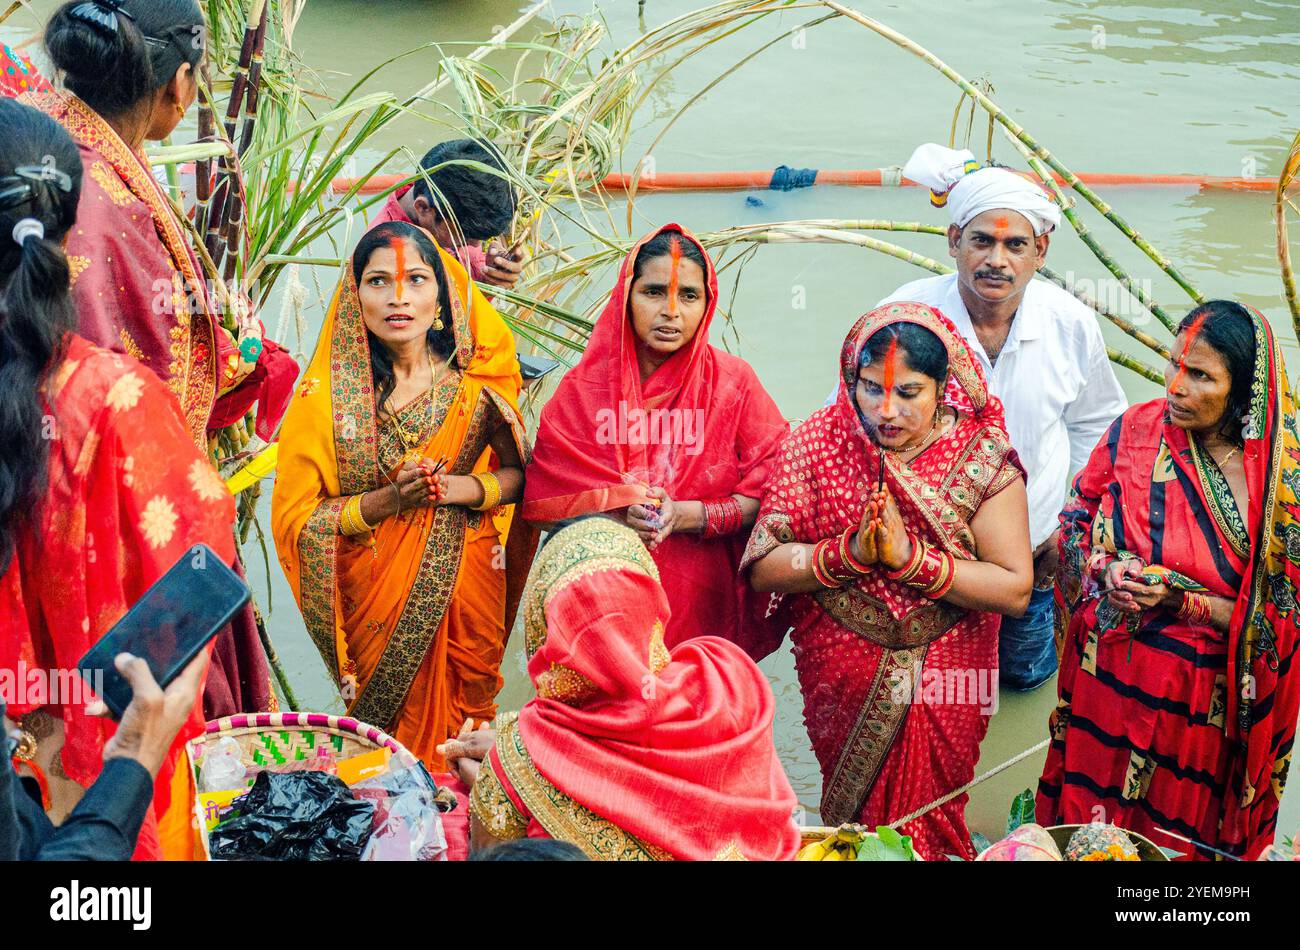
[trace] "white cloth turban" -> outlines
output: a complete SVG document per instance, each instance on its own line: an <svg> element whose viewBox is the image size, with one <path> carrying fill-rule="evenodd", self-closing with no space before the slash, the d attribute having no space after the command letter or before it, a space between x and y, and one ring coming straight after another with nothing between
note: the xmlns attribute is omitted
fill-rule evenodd
<svg viewBox="0 0 1300 950"><path fill-rule="evenodd" d="M983 212L995 209L1007 209L1023 215L1032 225L1035 235L1042 235L1060 223L1060 208L1037 186L1009 169L998 167L980 167L970 150L955 150L935 144L926 144L917 148L902 170L905 177L931 189L933 204L948 207L953 222L960 228Z"/></svg>

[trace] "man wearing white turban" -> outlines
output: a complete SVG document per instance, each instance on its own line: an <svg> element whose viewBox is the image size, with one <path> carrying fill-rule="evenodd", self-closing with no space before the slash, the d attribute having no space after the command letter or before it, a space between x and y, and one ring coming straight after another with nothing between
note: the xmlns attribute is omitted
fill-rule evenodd
<svg viewBox="0 0 1300 950"><path fill-rule="evenodd" d="M923 144L904 167L904 177L931 188L931 202L950 211L949 254L956 260L957 273L926 278L906 284L882 302L915 301L936 307L956 324L984 369L992 392L1003 400L1012 441L1027 471L1031 539L1035 556L1035 589L1023 618L1005 617L1000 630L1000 683L1015 689L1034 689L1055 673L1053 582L1057 561L1058 517L1069 485L1113 420L1127 408L1127 401L1114 375L1096 317L1090 309L1055 284L1033 278L1046 259L1051 230L1061 221L1058 206L1037 186L1007 168L979 166L971 152Z"/></svg>

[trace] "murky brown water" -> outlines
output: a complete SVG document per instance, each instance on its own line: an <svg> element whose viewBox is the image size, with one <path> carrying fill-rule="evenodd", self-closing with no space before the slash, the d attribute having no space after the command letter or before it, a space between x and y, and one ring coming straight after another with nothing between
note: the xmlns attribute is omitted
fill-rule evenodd
<svg viewBox="0 0 1300 950"><path fill-rule="evenodd" d="M1142 5L1056 0L1008 3L991 0L909 0L861 5L865 11L924 45L970 79L986 74L996 86L994 98L1075 171L1274 176L1300 118L1300 9L1293 0L1147 0ZM659 171L795 167L870 168L900 164L921 141L946 141L957 90L927 66L858 26L842 22L819 27L798 40L779 43L707 94L671 131L653 154ZM852 248L786 245L764 248L746 271L733 308L734 350L751 362L786 414L797 420L819 405L833 383L838 345L851 321L900 284L921 274L908 264ZM1103 196L1209 294L1237 298L1261 308L1285 339L1290 366L1300 365L1280 291L1268 197L1263 195L1124 187ZM312 0L297 36L297 47L337 85L420 41L481 40L525 6L515 0L425 0L421 2ZM739 224L801 218L887 218L947 223L917 189L819 188L789 193L654 195L638 198L634 226L639 233L672 219L701 231ZM630 172L673 109L734 62L778 32L811 18L805 10L719 44L713 56L687 61L649 99L624 165ZM341 709L277 567L271 569L272 633L302 702L314 708ZM821 785L801 721L801 703L788 647L764 663L778 696L777 743L800 798L814 813ZM1040 740L1055 690L1050 686L1029 695L1004 693L982 750L981 769L1003 761ZM1012 795L1035 782L1042 759L1036 756L976 789L968 811L973 828L997 837ZM1131 272L1151 279L1150 292L1173 313L1189 306L1181 292L1089 209L1084 217ZM1100 280L1105 273L1065 226L1050 252L1050 266L1079 280ZM396 64L374 81L373 88L409 92L431 79L435 54L425 52ZM531 695L517 637L506 658L502 708L516 708ZM617 43L627 42L639 30L634 0L598 3ZM438 138L427 124L407 120L393 125L374 151L406 141L418 155ZM691 0L647 0L646 17L653 25L698 5ZM942 238L896 234L896 242L943 260ZM1119 378L1135 401L1157 394L1153 386L1120 368ZM1285 800L1280 828L1287 834L1300 828L1300 793ZM19 13L0 35L20 39L36 20ZM590 12L586 0L554 0L554 15ZM248 552L261 602L268 600L258 550ZM999 138L994 155L1015 165L1013 150ZM1129 351L1127 338L1103 323L1109 341ZM1097 295L1113 293L1103 280Z"/></svg>

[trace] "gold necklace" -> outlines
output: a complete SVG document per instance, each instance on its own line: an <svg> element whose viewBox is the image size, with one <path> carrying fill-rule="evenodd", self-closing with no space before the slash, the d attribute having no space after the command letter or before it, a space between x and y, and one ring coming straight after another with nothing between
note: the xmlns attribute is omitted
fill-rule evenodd
<svg viewBox="0 0 1300 950"><path fill-rule="evenodd" d="M931 428L921 443L914 446L906 446L895 449L884 447L884 451L899 457L906 453L914 451L919 451L927 446L934 435L940 420L940 412L937 410Z"/></svg>
<svg viewBox="0 0 1300 950"><path fill-rule="evenodd" d="M421 456L417 440L419 435L418 428L415 433L408 432L399 419L399 411L390 409L389 418L405 450L402 461L411 461ZM435 372L431 355L427 349L426 353L431 381L429 387L430 392L443 374ZM445 361L442 365L445 371L446 366ZM390 394L389 399L390 403L392 398Z"/></svg>

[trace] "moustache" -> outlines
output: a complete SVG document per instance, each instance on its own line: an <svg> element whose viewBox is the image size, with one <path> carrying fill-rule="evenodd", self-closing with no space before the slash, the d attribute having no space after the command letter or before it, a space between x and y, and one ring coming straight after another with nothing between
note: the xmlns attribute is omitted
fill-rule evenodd
<svg viewBox="0 0 1300 950"><path fill-rule="evenodd" d="M1012 278L1007 275L999 273L986 271L977 271L974 275L976 279L985 279L996 280L1006 282L1011 282Z"/></svg>

